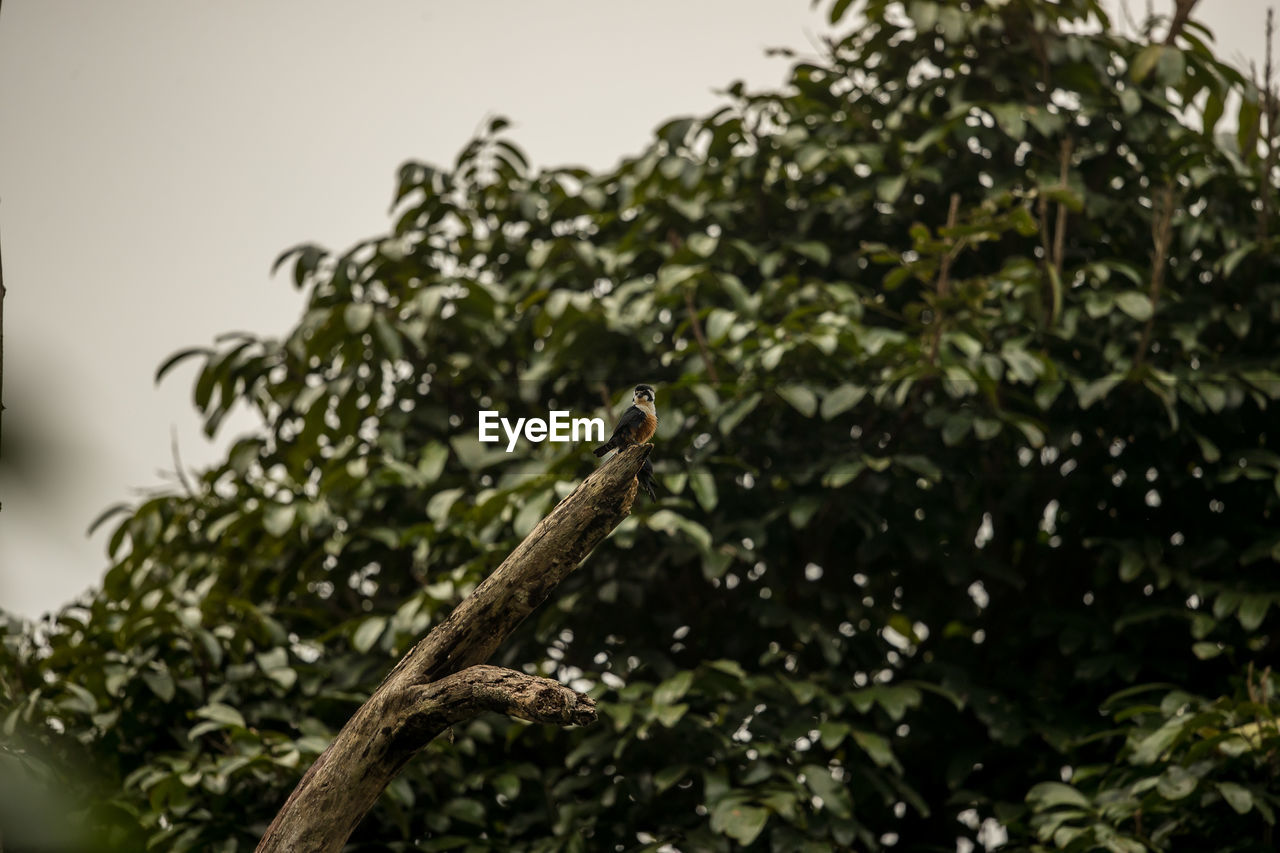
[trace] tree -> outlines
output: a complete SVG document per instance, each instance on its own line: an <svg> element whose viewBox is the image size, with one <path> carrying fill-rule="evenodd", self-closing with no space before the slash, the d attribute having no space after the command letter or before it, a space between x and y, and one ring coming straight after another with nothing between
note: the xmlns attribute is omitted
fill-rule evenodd
<svg viewBox="0 0 1280 853"><path fill-rule="evenodd" d="M183 355L205 359L194 396L211 432L235 403L256 407L264 427L191 485L123 510L102 592L33 629L9 625L4 680L8 753L78 790L119 843L179 849L250 849L302 772L402 652L457 604L591 464L580 447L540 444L509 455L474 440L476 410L495 407L516 418L562 408L608 416L635 381L656 384L662 416L653 459L664 494L632 515L494 661L555 677L595 698L602 722L566 732L477 718L406 768L351 840L358 848L444 850L949 849L1007 832L1012 847L1267 850L1276 806L1275 676L1258 668L1276 657L1279 459L1274 444L1280 285L1275 285L1273 95L1214 57L1204 28L1184 14L1126 38L1093 0L839 2L831 17L866 16L819 57L799 58L783 91L753 94L733 84L715 114L670 120L641 153L608 172L531 169L497 120L446 169L410 162L401 169L390 233L338 255L310 245L285 253L308 310L281 340L237 336ZM101 768L96 788L75 770Z"/></svg>

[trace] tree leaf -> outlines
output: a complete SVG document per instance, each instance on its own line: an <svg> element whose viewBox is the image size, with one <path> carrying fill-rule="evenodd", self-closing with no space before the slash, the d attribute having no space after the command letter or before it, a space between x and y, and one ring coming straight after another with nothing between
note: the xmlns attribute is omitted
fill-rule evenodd
<svg viewBox="0 0 1280 853"><path fill-rule="evenodd" d="M1159 778L1157 789L1161 796L1169 800L1177 800L1185 798L1194 792L1198 783L1198 779L1184 768L1178 765L1170 765Z"/></svg>
<svg viewBox="0 0 1280 853"><path fill-rule="evenodd" d="M817 397L813 390L806 386L799 385L780 386L777 390L778 395L788 402L799 412L807 418L813 417L817 410Z"/></svg>
<svg viewBox="0 0 1280 853"><path fill-rule="evenodd" d="M680 672L663 682L654 690L653 699L655 705L669 705L678 702L686 693L692 684L693 680L693 672L686 670Z"/></svg>
<svg viewBox="0 0 1280 853"><path fill-rule="evenodd" d="M1155 731L1141 739L1134 750L1131 759L1135 764L1148 765L1157 761L1165 752L1182 734L1185 720L1176 718L1168 721Z"/></svg>
<svg viewBox="0 0 1280 853"><path fill-rule="evenodd" d="M690 472L690 485L699 504L705 510L709 512L715 509L718 502L718 496L714 477L708 469L699 467Z"/></svg>
<svg viewBox="0 0 1280 853"><path fill-rule="evenodd" d="M804 776L806 786L822 800L824 809L839 818L849 818L852 813L852 802L847 786L835 780L828 768L815 764L805 764L799 770Z"/></svg>
<svg viewBox="0 0 1280 853"><path fill-rule="evenodd" d="M896 202L903 192L906 186L906 175L899 174L892 176L881 178L876 185L877 198L882 202L889 204Z"/></svg>
<svg viewBox="0 0 1280 853"><path fill-rule="evenodd" d="M834 25L840 22L852 4L852 0L834 0L829 13L829 22Z"/></svg>
<svg viewBox="0 0 1280 853"><path fill-rule="evenodd" d="M143 680L156 696L163 702L171 702L175 695L175 683L170 673L166 670L144 670L142 674Z"/></svg>
<svg viewBox="0 0 1280 853"><path fill-rule="evenodd" d="M1150 318L1153 312L1153 305L1149 297L1143 293L1131 290L1122 292L1116 295L1115 300L1117 306L1125 313L1134 319L1140 321L1144 321Z"/></svg>
<svg viewBox="0 0 1280 853"><path fill-rule="evenodd" d="M753 843L759 836L767 823L769 814L765 809L748 805L738 800L724 800L712 809L711 827L713 831L728 836L744 846Z"/></svg>
<svg viewBox="0 0 1280 853"><path fill-rule="evenodd" d="M828 488L837 489L842 487L853 480L867 467L865 463L859 460L852 460L838 464L825 473L821 483Z"/></svg>
<svg viewBox="0 0 1280 853"><path fill-rule="evenodd" d="M722 434L728 436L737 426L741 421L751 414L762 398L760 393L756 392L738 401L730 406L725 413L719 417L718 424Z"/></svg>
<svg viewBox="0 0 1280 853"><path fill-rule="evenodd" d="M1224 781L1215 783L1216 788L1233 810L1242 815L1248 813L1254 805L1254 800L1251 791L1243 786L1233 782Z"/></svg>
<svg viewBox="0 0 1280 853"><path fill-rule="evenodd" d="M349 331L355 334L363 333L369 326L374 316L374 306L370 303L350 303L344 310L344 322Z"/></svg>
<svg viewBox="0 0 1280 853"><path fill-rule="evenodd" d="M282 537L292 528L296 513L296 507L292 504L284 504L272 503L267 505L263 512L263 528L270 535L277 538Z"/></svg>
<svg viewBox="0 0 1280 853"><path fill-rule="evenodd" d="M229 705L219 702L211 702L196 710L195 715L200 718L223 725L239 728L245 728L246 724L245 719L239 711Z"/></svg>
<svg viewBox="0 0 1280 853"><path fill-rule="evenodd" d="M374 616L365 620L355 632L352 638L352 645L355 650L361 652L368 652L383 634L387 621L385 616Z"/></svg>
<svg viewBox="0 0 1280 853"><path fill-rule="evenodd" d="M888 740L879 734L868 731L853 731L853 737L858 745L872 760L879 767L890 767L897 764L897 760L893 753Z"/></svg>
<svg viewBox="0 0 1280 853"><path fill-rule="evenodd" d="M689 774L690 768L688 764L676 764L663 768L654 774L654 792L661 794L680 781Z"/></svg>
<svg viewBox="0 0 1280 853"><path fill-rule="evenodd" d="M1152 44L1144 48L1130 66L1130 77L1136 83L1141 83L1155 68L1162 54L1166 48L1158 44Z"/></svg>
<svg viewBox="0 0 1280 853"><path fill-rule="evenodd" d="M821 406L821 415L824 420L830 420L857 405L867 393L866 387L845 383L824 394Z"/></svg>
<svg viewBox="0 0 1280 853"><path fill-rule="evenodd" d="M200 355L207 358L213 355L214 351L207 347L190 347L178 351L173 354L160 365L154 376L154 381L157 385L170 370L182 361L193 356Z"/></svg>
<svg viewBox="0 0 1280 853"><path fill-rule="evenodd" d="M1242 627L1247 631L1256 631L1261 626L1271 602L1269 594L1248 594L1243 597L1237 611L1237 617Z"/></svg>
<svg viewBox="0 0 1280 853"><path fill-rule="evenodd" d="M1087 809L1091 807L1091 802L1079 790L1069 785L1058 782L1041 782L1032 787L1027 796L1027 800L1037 802L1041 808L1050 808L1058 806L1069 806Z"/></svg>

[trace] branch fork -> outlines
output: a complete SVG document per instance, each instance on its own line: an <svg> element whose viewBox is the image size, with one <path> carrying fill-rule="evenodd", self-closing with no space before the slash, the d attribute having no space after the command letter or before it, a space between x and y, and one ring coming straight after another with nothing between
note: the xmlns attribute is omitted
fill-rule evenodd
<svg viewBox="0 0 1280 853"><path fill-rule="evenodd" d="M639 445L623 449L590 476L552 510L494 572L443 621L401 659L310 768L289 797L259 843L257 851L318 851L337 853L389 783L412 757L447 727L489 710L532 722L565 726L589 724L596 719L594 701L556 681L484 663L510 633L629 513L638 489L637 477L653 446Z"/></svg>

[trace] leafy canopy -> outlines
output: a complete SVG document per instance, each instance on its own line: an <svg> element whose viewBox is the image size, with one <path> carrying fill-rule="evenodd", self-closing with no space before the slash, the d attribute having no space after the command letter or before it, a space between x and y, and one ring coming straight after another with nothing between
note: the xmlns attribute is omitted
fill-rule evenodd
<svg viewBox="0 0 1280 853"><path fill-rule="evenodd" d="M240 335L174 357L204 360L193 394L211 434L235 404L260 412L261 428L190 485L121 510L102 591L32 627L9 621L0 693L6 761L74 792L105 842L162 849L248 850L303 771L395 659L454 606L594 463L580 445L525 445L511 456L475 440L479 408L521 418L561 407L610 419L636 381L658 386L660 500L640 507L504 650L500 662L556 676L598 697L602 723L570 732L479 718L409 765L352 840L358 848L404 850L955 849L957 837L1045 849L1268 849L1275 815L1275 677L1246 668L1276 658L1279 471L1273 406L1280 393L1270 97L1212 55L1207 30L1190 21L1168 41L1120 36L1094 0L838 2L831 19L865 16L821 56L799 59L782 91L755 93L733 84L714 114L673 120L612 172L531 168L498 119L449 166L403 165L390 233L341 253L301 245L281 258L308 299L301 321L279 340Z"/></svg>

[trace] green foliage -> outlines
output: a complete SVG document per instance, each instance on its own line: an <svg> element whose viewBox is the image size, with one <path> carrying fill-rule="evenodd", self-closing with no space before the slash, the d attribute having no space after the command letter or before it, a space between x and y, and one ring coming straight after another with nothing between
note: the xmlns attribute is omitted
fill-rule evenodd
<svg viewBox="0 0 1280 853"><path fill-rule="evenodd" d="M1159 696L1159 701L1117 706L1168 685L1144 685L1127 689L1103 705L1121 727L1105 737L1124 736L1122 747L1110 763L1073 768L1070 784L1043 781L1027 794L1032 811L1031 825L1036 836L1054 849L1070 851L1171 849L1213 838L1214 850L1257 850L1271 848L1276 809L1280 802L1274 791L1280 736L1275 682L1269 671L1255 681L1251 674L1244 696L1209 700L1174 689Z"/></svg>
<svg viewBox="0 0 1280 853"><path fill-rule="evenodd" d="M497 121L447 169L410 162L400 169L391 232L340 254L305 245L281 256L308 301L300 323L279 340L238 334L174 357L204 359L193 396L211 434L238 403L259 411L263 425L192 485L128 508L109 542L113 563L100 592L33 627L7 625L0 694L5 750L81 797L104 844L133 849L249 850L301 774L395 659L467 594L595 461L580 445L522 445L514 455L475 440L478 409L524 418L558 407L611 419L633 383L658 385L660 501L639 508L503 649L498 662L556 676L598 697L600 723L564 732L486 716L412 762L352 839L357 848L404 850L708 850L952 849L984 823L1005 825L1015 846L1266 849L1274 819L1274 686L1247 700L1235 698L1248 663L1276 657L1279 470L1272 405L1280 394L1280 298L1258 93L1212 54L1193 23L1169 46L1118 37L1093 1L838 3L830 14L868 17L822 57L798 62L784 91L758 94L731 85L718 112L667 122L643 151L603 175L570 168L534 172ZM1119 690L1156 681L1178 685L1157 707L1107 704ZM1214 136L1231 95L1241 95L1238 134Z"/></svg>

